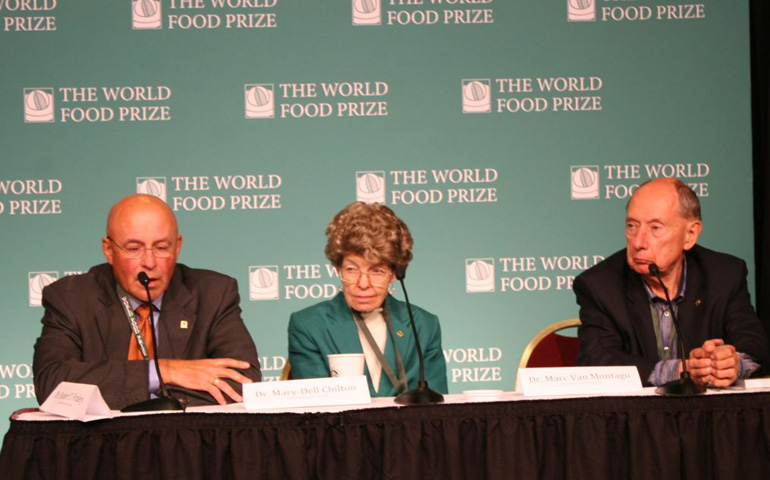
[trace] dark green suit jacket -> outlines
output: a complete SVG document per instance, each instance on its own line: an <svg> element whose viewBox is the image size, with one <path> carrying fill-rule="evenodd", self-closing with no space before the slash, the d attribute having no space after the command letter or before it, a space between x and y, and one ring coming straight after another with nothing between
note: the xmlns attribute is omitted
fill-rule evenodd
<svg viewBox="0 0 770 480"><path fill-rule="evenodd" d="M351 353L363 353L355 320L341 292L336 297L292 314L288 328L289 352L293 379L329 377L328 354ZM425 376L430 388L442 393L447 393L446 365L441 345L441 333L438 317L414 305L412 309L425 360ZM395 333L395 341L402 356L408 384L410 390L415 388L419 379L419 361L405 303L388 296L384 305L389 310ZM371 379L366 368L372 396L395 396L397 392L383 371L380 379L379 392L375 392L371 384ZM386 359L397 374L393 344L389 335L385 350Z"/></svg>

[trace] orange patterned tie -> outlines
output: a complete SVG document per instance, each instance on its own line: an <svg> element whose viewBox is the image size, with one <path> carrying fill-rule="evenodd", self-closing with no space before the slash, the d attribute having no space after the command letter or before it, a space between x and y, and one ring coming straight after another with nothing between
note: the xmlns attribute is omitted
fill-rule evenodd
<svg viewBox="0 0 770 480"><path fill-rule="evenodd" d="M153 352L151 325L149 320L150 312L150 308L146 305L143 304L136 309L139 318L137 323L141 332L148 351L149 358L154 358L154 352ZM145 360L138 345L136 337L132 331L128 353L128 360Z"/></svg>

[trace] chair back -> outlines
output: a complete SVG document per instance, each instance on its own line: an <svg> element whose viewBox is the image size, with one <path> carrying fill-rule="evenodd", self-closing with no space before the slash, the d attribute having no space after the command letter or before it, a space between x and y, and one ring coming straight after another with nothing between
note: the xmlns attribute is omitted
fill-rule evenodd
<svg viewBox="0 0 770 480"><path fill-rule="evenodd" d="M292 378L291 368L291 364L288 358L287 358L280 377L280 381L289 380L293 379Z"/></svg>
<svg viewBox="0 0 770 480"><path fill-rule="evenodd" d="M518 368L559 367L576 366L580 345L579 338L561 335L557 332L567 329L578 327L581 323L578 317L557 322L545 328L535 335L526 347L522 355ZM516 392L520 391L519 381L517 373Z"/></svg>

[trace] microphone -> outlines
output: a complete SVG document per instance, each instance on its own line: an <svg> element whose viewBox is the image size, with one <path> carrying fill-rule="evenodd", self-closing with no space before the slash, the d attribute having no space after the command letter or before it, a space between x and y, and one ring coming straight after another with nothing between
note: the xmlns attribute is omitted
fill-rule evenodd
<svg viewBox="0 0 770 480"><path fill-rule="evenodd" d="M664 283L660 274L660 268L654 263L649 264L649 271L658 281L662 287L666 298L667 307L672 317L674 327L676 332L679 357L682 363L682 371L679 380L673 380L656 389L656 393L668 395L690 395L701 394L705 392L705 386L696 383L692 380L687 368L684 344L680 331L678 322L668 290Z"/></svg>
<svg viewBox="0 0 770 480"><path fill-rule="evenodd" d="M429 388L428 384L425 379L424 368L424 359L422 350L416 328L416 326L408 296L404 282L406 271L406 266L396 266L394 270L396 278L401 284L406 303L419 360L419 381L416 389L399 394L394 401L399 404L406 405L439 403L444 401L443 395Z"/></svg>
<svg viewBox="0 0 770 480"><path fill-rule="evenodd" d="M138 281L145 287L147 298L146 304L150 309L150 315L149 319L151 328L151 338L153 349L153 358L162 394L161 396L133 404L123 408L120 412L166 411L169 410L184 410L183 406L178 399L174 398L168 391L166 386L162 378L159 366L158 357L157 344L155 336L154 311L149 287L150 279L148 275L142 270L137 277Z"/></svg>

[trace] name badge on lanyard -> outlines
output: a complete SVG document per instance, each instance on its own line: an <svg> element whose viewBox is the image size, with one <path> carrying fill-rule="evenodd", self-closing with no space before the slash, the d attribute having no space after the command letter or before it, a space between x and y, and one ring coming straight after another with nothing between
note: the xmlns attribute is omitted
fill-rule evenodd
<svg viewBox="0 0 770 480"><path fill-rule="evenodd" d="M149 353L143 336L137 321L136 315L130 304L127 293L122 288L119 284L116 287L119 299L129 323L130 328L137 341L137 345L142 355L145 360L150 360ZM152 316L152 311L150 313Z"/></svg>

